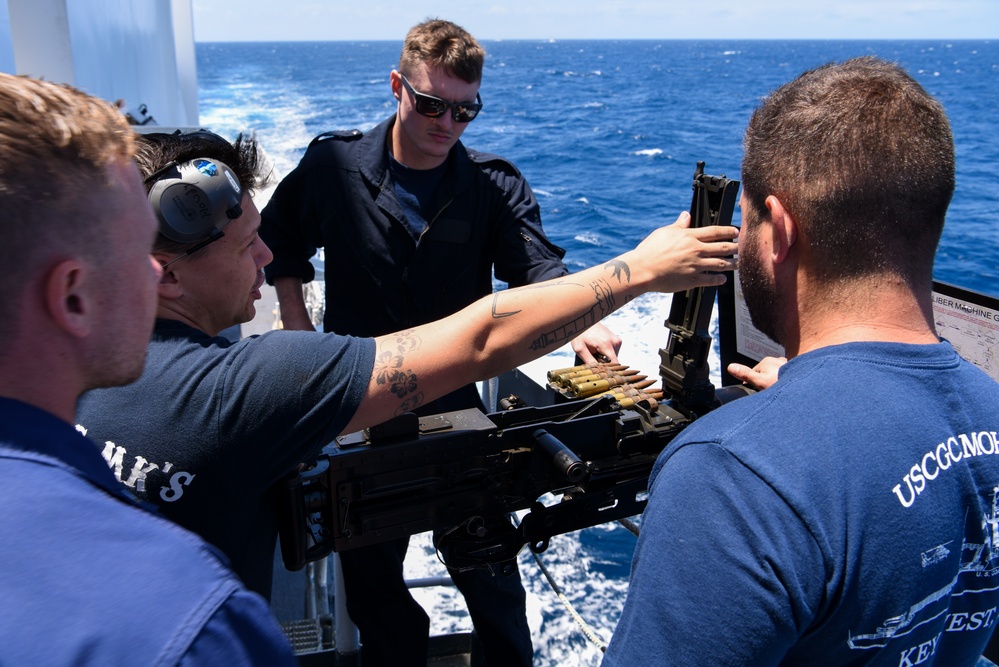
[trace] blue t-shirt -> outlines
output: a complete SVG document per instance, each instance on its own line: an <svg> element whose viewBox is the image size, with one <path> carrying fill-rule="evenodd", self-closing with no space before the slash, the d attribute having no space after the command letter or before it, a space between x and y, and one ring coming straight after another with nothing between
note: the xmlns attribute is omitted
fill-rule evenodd
<svg viewBox="0 0 999 667"><path fill-rule="evenodd" d="M141 508L113 476L92 443L53 415L15 400L0 398L0 595L4 611L0 629L0 665L295 665L291 648L262 598L247 591L213 548L193 534Z"/></svg>
<svg viewBox="0 0 999 667"><path fill-rule="evenodd" d="M158 320L149 348L145 372L133 385L87 392L78 404L77 424L97 444L116 477L139 497L158 506L164 516L199 534L224 552L248 588L269 597L278 524L277 499L273 486L303 463L312 463L319 451L346 427L366 392L373 366L375 341L315 332L273 331L234 343L220 337L213 337L177 321Z"/></svg>
<svg viewBox="0 0 999 667"><path fill-rule="evenodd" d="M920 346L883 343L854 343L816 350L789 361L772 388L734 402L694 422L662 453L651 475L649 501L633 563L628 599L604 660L603 666L680 665L974 665L996 625L999 591L999 384L957 355L948 343Z"/></svg>

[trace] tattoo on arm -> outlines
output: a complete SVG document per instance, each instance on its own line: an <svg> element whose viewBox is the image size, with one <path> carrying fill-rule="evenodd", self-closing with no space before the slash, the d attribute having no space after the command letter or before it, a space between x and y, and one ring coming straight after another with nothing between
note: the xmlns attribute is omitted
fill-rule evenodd
<svg viewBox="0 0 999 667"><path fill-rule="evenodd" d="M493 295L492 314L493 319L498 319L508 317L520 313L521 309L511 311L499 312L499 299L501 292L498 292Z"/></svg>
<svg viewBox="0 0 999 667"><path fill-rule="evenodd" d="M618 283L630 284L631 277L630 272L630 268L626 262L618 259L613 259L604 266L610 269L613 277L617 279ZM622 282L622 276L626 279Z"/></svg>
<svg viewBox="0 0 999 667"><path fill-rule="evenodd" d="M601 319L619 307L618 298L614 290L615 285L626 287L630 285L631 277L630 265L619 259L615 259L606 263L603 268L611 273L609 277L596 279L588 287L594 291L595 303L590 310L571 321L543 334L530 343L530 348L536 350L557 347L574 338ZM521 313L522 309L507 311L501 311L499 301L504 292L498 292L493 295L492 314L493 319L508 317ZM532 286L526 286L519 289L541 289L570 284L580 286L584 285L563 279ZM631 300L626 291L622 305Z"/></svg>
<svg viewBox="0 0 999 667"><path fill-rule="evenodd" d="M546 332L531 342L530 349L537 350L558 347L577 336L601 319L612 312L617 308L617 299L612 284L604 279L599 279L592 282L589 287L594 291L595 303L589 310L573 320L551 331ZM628 265L621 263L626 271Z"/></svg>
<svg viewBox="0 0 999 667"><path fill-rule="evenodd" d="M390 392L402 401L395 413L400 414L411 410L424 403L424 394L420 389L417 376L411 369L405 368L407 353L417 349L421 346L422 341L411 329L383 339L376 353L373 375L377 384L388 385Z"/></svg>
<svg viewBox="0 0 999 667"><path fill-rule="evenodd" d="M491 315L493 319L499 319L519 314L523 309L519 308L511 311L500 311L500 299L505 295L513 291L522 291L534 289L545 289L557 286L566 285L571 285L582 286L582 284L568 281L564 279L553 279L537 284L520 286L509 290L500 291L493 294L492 309Z"/></svg>

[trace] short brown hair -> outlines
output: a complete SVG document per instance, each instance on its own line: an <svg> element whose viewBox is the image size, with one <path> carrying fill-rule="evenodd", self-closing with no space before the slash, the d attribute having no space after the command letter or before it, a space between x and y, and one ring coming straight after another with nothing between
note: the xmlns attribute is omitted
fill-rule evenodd
<svg viewBox="0 0 999 667"><path fill-rule="evenodd" d="M832 63L807 72L772 93L752 115L745 137L742 176L745 197L753 215L766 217L766 197L775 194L800 225L815 249L817 276L826 281L861 278L891 273L916 286L930 286L933 260L955 184L953 138L943 107L898 65L872 57L861 57L838 64Z"/></svg>
<svg viewBox="0 0 999 667"><path fill-rule="evenodd" d="M411 28L406 36L399 62L399 71L406 76L411 76L414 69L422 63L433 69L441 68L449 75L470 83L481 82L485 52L472 35L459 26L451 22L439 19L430 19Z"/></svg>
<svg viewBox="0 0 999 667"><path fill-rule="evenodd" d="M109 239L106 224L110 182L108 166L132 160L134 134L123 115L112 105L69 86L0 73L0 340L12 330L12 309L27 279L46 264L46 257L69 254L94 258Z"/></svg>

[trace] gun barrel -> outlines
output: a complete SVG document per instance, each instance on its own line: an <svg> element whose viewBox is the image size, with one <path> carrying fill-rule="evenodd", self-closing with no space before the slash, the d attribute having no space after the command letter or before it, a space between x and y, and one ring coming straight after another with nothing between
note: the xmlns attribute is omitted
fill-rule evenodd
<svg viewBox="0 0 999 667"><path fill-rule="evenodd" d="M587 474L586 466L580 458L567 446L543 428L538 428L532 434L533 439L551 458L554 464L561 474L570 482L574 484L580 482Z"/></svg>

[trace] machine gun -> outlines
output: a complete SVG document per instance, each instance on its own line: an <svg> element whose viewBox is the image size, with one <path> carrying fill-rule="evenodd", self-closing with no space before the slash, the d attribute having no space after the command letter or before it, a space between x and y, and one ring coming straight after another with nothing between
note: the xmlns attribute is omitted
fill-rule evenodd
<svg viewBox="0 0 999 667"><path fill-rule="evenodd" d="M472 409L421 417L408 413L379 426L343 436L326 446L313 466L286 481L282 495L281 548L286 567L292 571L331 553L437 529L436 547L447 566L458 569L510 563L526 543L535 554L546 550L552 536L642 513L648 476L658 455L678 433L701 414L747 391L738 386L716 391L708 379L709 321L716 288L699 288L675 295L667 326L671 334L667 348L660 351L663 400L621 399L610 394L530 408L513 396L507 410L488 414ZM704 162L699 162L693 179L692 226L730 224L739 182L703 174ZM496 517L527 509L518 527ZM562 498L548 507L538 500L548 493Z"/></svg>

